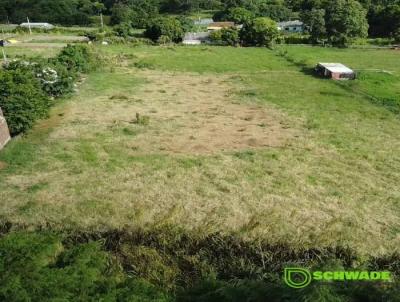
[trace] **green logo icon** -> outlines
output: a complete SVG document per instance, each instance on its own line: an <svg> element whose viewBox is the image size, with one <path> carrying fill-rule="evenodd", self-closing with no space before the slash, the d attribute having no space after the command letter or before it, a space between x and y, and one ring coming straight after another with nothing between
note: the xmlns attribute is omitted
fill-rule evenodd
<svg viewBox="0 0 400 302"><path fill-rule="evenodd" d="M287 285L293 288L299 289L307 286L311 283L312 279L312 275L308 269L298 268L285 268L284 271L284 280Z"/></svg>

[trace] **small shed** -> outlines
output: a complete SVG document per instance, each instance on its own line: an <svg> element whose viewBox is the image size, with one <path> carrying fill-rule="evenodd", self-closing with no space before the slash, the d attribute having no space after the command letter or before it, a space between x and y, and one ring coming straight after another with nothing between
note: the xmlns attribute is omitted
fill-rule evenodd
<svg viewBox="0 0 400 302"><path fill-rule="evenodd" d="M207 30L210 31L220 30L224 28L231 28L235 26L235 23L233 22L212 22L214 23L210 23L207 27Z"/></svg>
<svg viewBox="0 0 400 302"><path fill-rule="evenodd" d="M318 75L336 80L354 80L356 77L356 73L352 70L346 66L340 63L318 63L316 67L315 66L315 70Z"/></svg>
<svg viewBox="0 0 400 302"><path fill-rule="evenodd" d="M8 143L11 138L10 135L6 120L5 119L2 112L1 107L0 110L0 150Z"/></svg>
<svg viewBox="0 0 400 302"><path fill-rule="evenodd" d="M47 23L33 23L29 22L31 23L22 23L21 22L20 27L26 28L30 28L47 29L53 29L54 27L54 25Z"/></svg>

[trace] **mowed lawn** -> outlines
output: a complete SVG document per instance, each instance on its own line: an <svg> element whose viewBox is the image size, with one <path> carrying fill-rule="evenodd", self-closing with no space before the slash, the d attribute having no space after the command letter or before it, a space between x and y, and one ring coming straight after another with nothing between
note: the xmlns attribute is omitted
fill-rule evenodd
<svg viewBox="0 0 400 302"><path fill-rule="evenodd" d="M62 101L55 107L49 120L40 122L32 132L15 140L0 153L0 213L2 220L29 226L49 226L60 229L106 230L112 228L154 228L169 224L206 234L212 232L233 233L246 239L290 244L294 247L348 246L362 255L380 255L400 250L400 122L398 114L373 101L370 95L380 90L365 91L366 80L380 85L381 68L389 76L397 79L400 71L398 53L378 50L344 50L298 47L287 50L295 62L284 57L278 52L259 48L110 46L101 48L106 60L100 70L87 76L72 99ZM314 77L298 64L312 66L315 62L333 60L345 63L356 69L380 69L368 73L373 79L362 78L352 83L339 83ZM391 78L383 89L393 97L398 93L398 81Z"/></svg>

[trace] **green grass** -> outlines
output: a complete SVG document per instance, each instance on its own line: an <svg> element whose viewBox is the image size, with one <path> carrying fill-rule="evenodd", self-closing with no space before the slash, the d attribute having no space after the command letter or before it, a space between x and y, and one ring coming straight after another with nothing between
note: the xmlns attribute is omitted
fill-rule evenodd
<svg viewBox="0 0 400 302"><path fill-rule="evenodd" d="M110 45L101 48L113 66L89 75L77 94L61 110L64 115L46 128L46 120L29 134L13 142L0 153L0 160L8 164L0 173L0 199L6 201L0 205L0 215L9 221L36 226L48 224L57 229L69 228L96 230L126 227L152 229L169 223L202 234L217 232L235 235L243 239L260 240L271 243L285 243L294 248L348 246L360 256L383 255L399 250L400 202L398 183L400 176L400 123L397 115L380 104L372 102L370 96L393 98L398 96L396 79L399 63L390 51L345 50L303 47L292 47L288 51L293 60L279 56L277 51L259 48L185 47L135 47ZM152 117L147 125L133 123L139 108L151 117L153 97L169 102L186 100L173 94L179 92L179 86L192 85L186 98L195 97L198 91L208 89L210 82L204 82L204 77L230 85L231 90L208 90L210 102L224 93L242 106L257 105L278 116L281 124L294 132L282 146L248 150L227 150L211 154L177 154L154 150L145 144L157 133L173 134L180 128L171 126L178 112L166 113L167 121ZM341 83L317 78L304 71L303 66L312 67L316 61L341 61L358 70L375 68L389 70L393 74L364 72L355 82ZM176 83L176 87L157 87L153 82L155 76L162 83L163 77L172 77L184 74L189 84ZM142 62L153 68L135 68L136 62ZM259 126L268 129L270 120Z"/></svg>
<svg viewBox="0 0 400 302"><path fill-rule="evenodd" d="M131 60L136 63L146 64L149 67L163 70L180 71L206 73L250 73L266 71L280 71L284 72L288 68L289 64L283 60L276 58L274 54L266 49L262 48L239 48L202 46L198 47L182 46L160 47L147 47L141 46L133 48L122 47L117 45L112 45L104 49L105 52L115 55L120 54L133 54L138 57Z"/></svg>

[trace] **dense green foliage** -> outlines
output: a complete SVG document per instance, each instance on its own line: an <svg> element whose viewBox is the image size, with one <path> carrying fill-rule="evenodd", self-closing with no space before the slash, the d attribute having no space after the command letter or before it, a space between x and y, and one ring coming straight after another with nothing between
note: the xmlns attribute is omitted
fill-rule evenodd
<svg viewBox="0 0 400 302"><path fill-rule="evenodd" d="M213 43L219 45L221 45L238 46L240 42L239 31L235 28L227 28L216 31L215 31L210 34L210 38Z"/></svg>
<svg viewBox="0 0 400 302"><path fill-rule="evenodd" d="M214 21L230 20L239 23L246 23L255 17L267 17L278 22L302 17L308 26L314 43L318 42L327 37L335 44L343 44L353 37L364 37L369 27L369 34L374 37L395 37L400 27L400 0L278 0L257 0L253 1L237 0L188 0L126 0L122 1L110 0L75 0L71 1L61 0L42 0L38 1L28 0L17 2L10 0L0 0L0 22L20 23L25 22L27 17L36 22L49 22L66 25L89 25L96 19L98 24L100 13L110 16L111 24L116 25L126 23L135 28L147 28L153 20L166 13L185 14L196 12L203 9L214 10Z"/></svg>
<svg viewBox="0 0 400 302"><path fill-rule="evenodd" d="M279 33L276 22L268 18L255 18L251 23L245 24L240 33L241 37L242 43L247 46L265 46L269 47L273 45L278 37Z"/></svg>
<svg viewBox="0 0 400 302"><path fill-rule="evenodd" d="M75 75L78 73L83 73L88 72L93 69L95 65L94 56L89 47L82 45L68 45L67 47L63 48L59 55L57 56L56 60L60 63L64 65L71 73L71 75Z"/></svg>
<svg viewBox="0 0 400 302"><path fill-rule="evenodd" d="M326 33L325 10L321 9L311 9L313 10L303 12L302 17L303 20L307 27L308 32L310 35L310 42L314 43L315 44L322 43L326 38Z"/></svg>
<svg viewBox="0 0 400 302"><path fill-rule="evenodd" d="M49 109L54 102L50 97L58 97L72 91L74 81L80 73L89 72L94 66L93 60L93 55L87 46L81 45L67 45L60 53L57 57L46 60L42 59L34 59L13 61L6 65L0 72L0 106L3 111L12 135L16 135L25 132L33 126L34 122L38 119L46 117Z"/></svg>
<svg viewBox="0 0 400 302"><path fill-rule="evenodd" d="M76 0L72 1L60 0L26 0L24 1L0 0L0 22L22 23L27 21L28 16L32 22L48 22L66 25L87 25L91 23L90 16L97 14L104 8L103 4L97 1L91 0Z"/></svg>
<svg viewBox="0 0 400 302"><path fill-rule="evenodd" d="M366 38L368 33L368 24L366 18L366 12L363 8L360 3L354 0L332 0L326 10L326 27L329 40L333 44L345 45L353 39L359 37Z"/></svg>
<svg viewBox="0 0 400 302"><path fill-rule="evenodd" d="M180 21L175 18L166 17L162 17L153 20L148 26L144 34L145 36L154 41L162 40L162 42L174 42L176 43L182 41L184 34L184 30Z"/></svg>
<svg viewBox="0 0 400 302"><path fill-rule="evenodd" d="M79 301L168 301L167 296L153 286L146 282L138 279L132 279L123 273L107 252L102 251L100 244L95 242L80 244L70 247L64 246L60 236L49 233L26 233L12 233L0 238L0 301Z"/></svg>
<svg viewBox="0 0 400 302"><path fill-rule="evenodd" d="M280 270L290 258L296 256L307 261L307 266L316 261L315 267L321 269L344 269L343 262L355 261L355 259L343 261L329 258L335 255L321 254L317 250L300 253L284 251L282 247L264 247L272 258L265 258L263 264L259 248L239 241L232 237L224 237L213 235L201 240L182 234L176 237L176 233L138 233L131 235L120 233L105 234L102 241L83 240L77 241L73 237L47 232L11 232L0 237L0 300L5 301L122 301L153 301L157 302L176 301L238 302L245 301L330 301L347 302L398 301L398 284L394 282L385 286L357 283L346 284L338 282L323 286L313 284L301 290L293 290L283 283ZM339 257L349 256L345 250L336 252Z"/></svg>
<svg viewBox="0 0 400 302"><path fill-rule="evenodd" d="M0 71L0 106L3 111L9 127L11 135L16 135L31 128L35 120L46 117L51 103L51 101L41 88L40 82L37 79L32 73L27 73L20 69L5 71Z"/></svg>

